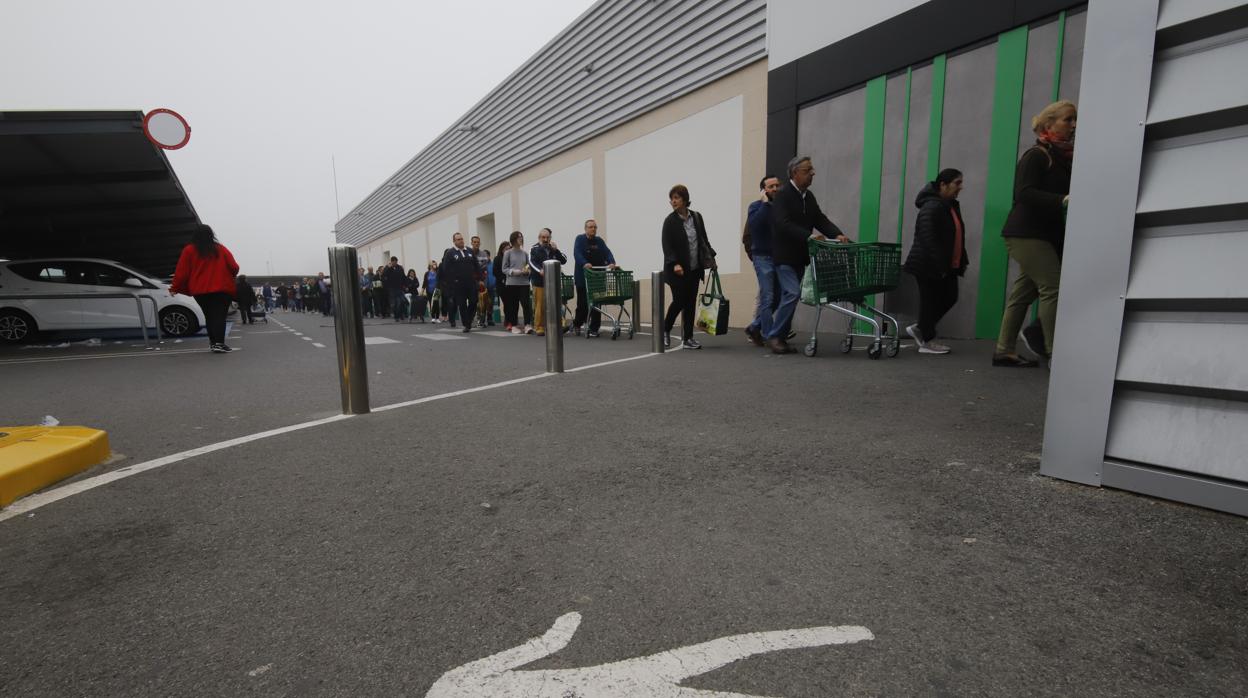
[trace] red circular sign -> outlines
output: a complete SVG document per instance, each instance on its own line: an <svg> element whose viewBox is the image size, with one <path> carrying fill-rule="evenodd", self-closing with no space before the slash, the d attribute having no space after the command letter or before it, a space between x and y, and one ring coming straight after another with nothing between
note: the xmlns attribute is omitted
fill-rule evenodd
<svg viewBox="0 0 1248 698"><path fill-rule="evenodd" d="M143 129L146 136L152 143L163 149L174 150L184 147L189 141L191 133L191 128L185 119L179 114L169 109L159 108L148 112L143 119Z"/></svg>

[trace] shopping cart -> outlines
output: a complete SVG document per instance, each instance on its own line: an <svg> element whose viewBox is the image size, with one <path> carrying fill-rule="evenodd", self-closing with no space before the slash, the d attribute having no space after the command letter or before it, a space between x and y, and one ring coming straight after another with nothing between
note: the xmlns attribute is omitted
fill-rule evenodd
<svg viewBox="0 0 1248 698"><path fill-rule="evenodd" d="M575 296L575 281L574 276L570 275L561 274L560 285L560 298L561 302L560 317L560 327L565 334L573 327L575 314L568 304Z"/></svg>
<svg viewBox="0 0 1248 698"><path fill-rule="evenodd" d="M249 309L240 311L247 312L250 320L252 323L261 322L268 324L268 318L265 304L263 300L259 300Z"/></svg>
<svg viewBox="0 0 1248 698"><path fill-rule="evenodd" d="M900 279L900 245L891 243L838 243L831 241L811 240L808 244L811 260L811 285L803 284L801 301L816 308L815 324L809 342L804 349L805 356L814 356L817 351L817 332L822 309L827 308L848 316L845 337L840 346L842 354L853 350L853 338L860 337L872 339L867 351L870 359L878 359L887 346L888 357L895 357L901 348L897 320L865 302L867 296L896 289ZM870 334L855 332L855 321L866 322L871 328Z"/></svg>
<svg viewBox="0 0 1248 698"><path fill-rule="evenodd" d="M633 339L636 328L636 321L629 313L626 306L633 297L633 272L605 267L592 267L585 270L584 279L590 311L596 310L611 320L613 326L611 340L617 339L621 332L621 320L626 317L628 321L628 338ZM613 317L603 306L619 306L618 311Z"/></svg>

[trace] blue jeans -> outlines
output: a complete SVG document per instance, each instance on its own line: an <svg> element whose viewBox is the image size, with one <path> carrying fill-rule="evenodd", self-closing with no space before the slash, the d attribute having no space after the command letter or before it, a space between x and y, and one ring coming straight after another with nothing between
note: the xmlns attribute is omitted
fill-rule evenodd
<svg viewBox="0 0 1248 698"><path fill-rule="evenodd" d="M772 316L776 309L778 299L778 295L776 291L777 281L776 267L771 256L755 255L753 259L759 290L755 316L749 327L758 330L761 335L765 337L769 334L772 324Z"/></svg>
<svg viewBox="0 0 1248 698"><path fill-rule="evenodd" d="M780 301L773 318L770 331L764 334L765 339L779 338L784 339L795 312L800 297L801 275L803 270L786 264L776 265L776 271L781 292Z"/></svg>

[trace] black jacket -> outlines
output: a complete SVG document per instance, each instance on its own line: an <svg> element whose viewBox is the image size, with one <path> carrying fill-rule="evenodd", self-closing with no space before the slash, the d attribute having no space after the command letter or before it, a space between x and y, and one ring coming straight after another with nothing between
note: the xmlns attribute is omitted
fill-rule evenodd
<svg viewBox="0 0 1248 698"><path fill-rule="evenodd" d="M463 297L469 296L476 298L476 276L478 268L477 259L472 249L466 247L462 249L454 247L446 248L439 267L437 285L443 291L444 295L453 294Z"/></svg>
<svg viewBox="0 0 1248 698"><path fill-rule="evenodd" d="M389 292L398 292L402 290L406 284L406 273L401 265L396 264L393 267L388 265L383 270L382 275L383 287Z"/></svg>
<svg viewBox="0 0 1248 698"><path fill-rule="evenodd" d="M778 265L783 264L803 270L809 260L807 242L814 229L831 238L844 234L820 209L813 193L807 189L804 202L802 194L788 181L777 193L771 204L773 260Z"/></svg>
<svg viewBox="0 0 1248 698"><path fill-rule="evenodd" d="M241 308L249 308L256 304L256 296L254 290L248 282L241 280L236 280L236 290L235 299Z"/></svg>
<svg viewBox="0 0 1248 698"><path fill-rule="evenodd" d="M1062 204L1063 198L1069 194L1071 178L1072 161L1050 145L1039 142L1027 150L1019 160L1015 176L1013 205L1001 232L1003 237L1039 238L1051 241L1060 249L1065 236L1065 214Z"/></svg>
<svg viewBox="0 0 1248 698"><path fill-rule="evenodd" d="M567 265L567 256L560 250L546 247L539 243L532 246L529 254L530 264L530 281L533 287L544 287L544 277L536 271L542 268L545 261L552 259L559 261L561 265Z"/></svg>
<svg viewBox="0 0 1248 698"><path fill-rule="evenodd" d="M959 264L955 270L952 264L956 231L952 211L962 219L959 202L955 199L942 199L935 182L930 182L916 196L915 205L919 210L916 218L914 238L904 266L907 272L917 277L927 279L941 279L952 271L962 276L970 263L965 244L966 232L963 218L963 238Z"/></svg>
<svg viewBox="0 0 1248 698"><path fill-rule="evenodd" d="M693 217L698 245L699 260L695 263L691 260L687 234L684 228L684 222L674 210L664 220L661 233L661 240L664 257L664 264L663 268L665 279L670 283L676 276L673 269L678 263L686 273L697 268L699 281L703 278L705 270L709 268L714 261L716 254L709 241L702 215L690 209L688 214Z"/></svg>

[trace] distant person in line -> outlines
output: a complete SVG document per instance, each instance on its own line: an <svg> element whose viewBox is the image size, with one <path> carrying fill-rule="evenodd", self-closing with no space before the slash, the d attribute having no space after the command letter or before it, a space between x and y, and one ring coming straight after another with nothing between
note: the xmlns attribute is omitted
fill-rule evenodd
<svg viewBox="0 0 1248 698"><path fill-rule="evenodd" d="M274 309L274 290L270 283L266 281L262 286L261 293L264 303L266 312L271 313Z"/></svg>
<svg viewBox="0 0 1248 698"><path fill-rule="evenodd" d="M552 238L552 231L548 228L542 228L538 234L538 241L529 252L530 282L533 287L534 301L535 333L540 336L545 334L545 308L544 296L546 285L544 275L544 262L548 260L558 260L562 266L567 264L567 256L558 249Z"/></svg>
<svg viewBox="0 0 1248 698"><path fill-rule="evenodd" d="M506 281L503 291L506 295L505 320L511 327L510 331L514 334L530 334L534 332L532 325L533 319L529 283L530 270L529 266L530 260L524 246L524 238L521 231L513 231L509 238L509 249L504 253L503 270ZM519 321L519 310L523 310L524 322Z"/></svg>
<svg viewBox="0 0 1248 698"><path fill-rule="evenodd" d="M415 269L409 268L404 281L403 290L404 296L408 309L407 316L409 323L417 319L423 323L426 304L420 290L420 279Z"/></svg>
<svg viewBox="0 0 1248 698"><path fill-rule="evenodd" d="M227 353L233 350L225 344L226 316L236 288L235 277L240 268L229 250L218 242L212 229L206 225L199 225L192 234L190 243L183 247L169 291L193 296L204 312L211 351L215 353Z"/></svg>
<svg viewBox="0 0 1248 698"><path fill-rule="evenodd" d="M488 304L492 310L494 300L497 296L495 285L492 281L490 272L493 259L488 251L481 248L482 242L479 236L474 235L470 242L478 263L477 280L485 282L489 298ZM479 326L494 325L492 312L487 312L484 323L479 323Z"/></svg>
<svg viewBox="0 0 1248 698"><path fill-rule="evenodd" d="M404 316L404 289L406 281L406 274L397 257L392 256L382 272L382 279L393 318L395 322L401 322Z"/></svg>
<svg viewBox="0 0 1248 698"><path fill-rule="evenodd" d="M773 254L781 295L769 332L765 337L766 344L777 355L796 351L786 343L787 332L799 301L802 276L809 261L808 239L825 240L830 237L842 242L848 242L849 238L823 213L809 188L814 179L815 169L809 156L800 155L789 161L788 169L789 182L778 191L772 201Z"/></svg>
<svg viewBox="0 0 1248 698"><path fill-rule="evenodd" d="M443 291L444 296L443 301L447 307L451 326L456 327L456 314L462 323L464 333L470 332L476 304L476 272L478 264L475 254L465 247L464 237L457 231L452 238L453 246L445 250L439 269L439 286Z"/></svg>
<svg viewBox="0 0 1248 698"><path fill-rule="evenodd" d="M437 288L438 284L437 262L432 260L428 263L423 282L423 288L428 306L431 322L435 324L443 322L442 311L441 295Z"/></svg>
<svg viewBox="0 0 1248 698"><path fill-rule="evenodd" d="M587 337L598 337L602 314L597 310L591 310L585 285L584 270L593 267L617 268L614 256L602 238L598 236L598 225L594 219L587 219L584 224L584 232L576 237L574 243L574 255L575 265L574 276L577 302L574 319L574 330L578 336L588 316L589 325L587 333Z"/></svg>
<svg viewBox="0 0 1248 698"><path fill-rule="evenodd" d="M1024 341L1037 356L1048 359L1052 354L1061 269L1061 255L1065 234L1065 213L1068 205L1077 119L1077 107L1067 100L1049 104L1032 119L1032 128L1037 137L1036 144L1023 153L1016 167L1013 205L1001 232L1010 258L1018 264L1019 271L1007 299L992 363L996 366L1017 367L1035 367L1039 362L1021 358L1016 351L1017 339L1029 307L1038 299L1038 327L1034 324L1022 333Z"/></svg>
<svg viewBox="0 0 1248 698"><path fill-rule="evenodd" d="M907 327L907 331L917 344L919 354L949 354L950 348L946 345L935 342L937 324L956 303L958 298L958 277L963 276L970 263L965 246L965 229L958 198L963 186L963 175L958 169L946 168L939 173L935 180L926 184L916 197L915 205L919 210L916 218L914 238L903 268L915 278L919 294L919 321Z"/></svg>
<svg viewBox="0 0 1248 698"><path fill-rule="evenodd" d="M247 280L246 276L239 274L236 279L236 283L235 298L239 309L240 321L244 324L252 324L251 313L251 309L256 303L256 296L253 288Z"/></svg>
<svg viewBox="0 0 1248 698"><path fill-rule="evenodd" d="M360 267L358 271L358 279L360 291L361 303L361 310L365 318L370 318L373 316L372 309L372 295L371 291L372 277L372 269L370 266L366 272L365 267Z"/></svg>
<svg viewBox="0 0 1248 698"><path fill-rule="evenodd" d="M755 270L759 290L754 318L744 331L748 339L754 345L762 347L771 329L772 319L779 302L778 283L772 249L771 212L771 201L782 186L780 179L773 175L766 175L760 182L759 200L751 202L747 210L747 219L743 236L743 244Z"/></svg>
<svg viewBox="0 0 1248 698"><path fill-rule="evenodd" d="M703 347L693 336L696 304L699 287L707 270L716 270L715 252L710 244L702 214L688 208L692 198L685 184L676 184L669 191L669 204L673 210L664 220L661 230L661 242L664 259L663 275L672 292L672 299L664 318L663 341L666 347L671 347L671 333L678 313L682 318L682 348L699 350Z"/></svg>
<svg viewBox="0 0 1248 698"><path fill-rule="evenodd" d="M330 282L322 271L318 276L316 284L320 307L321 312L323 316L329 316L332 311L332 300L330 292Z"/></svg>
<svg viewBox="0 0 1248 698"><path fill-rule="evenodd" d="M289 290L284 282L279 284L275 291L277 300L279 306L284 312L288 310L289 294Z"/></svg>
<svg viewBox="0 0 1248 698"><path fill-rule="evenodd" d="M506 239L500 244L496 254L487 273L494 285L498 294L500 310L504 310L505 306L502 298L506 283L506 277L503 270L503 264L506 252L510 249L510 244ZM504 317L504 329L510 332L511 326L507 324Z"/></svg>

